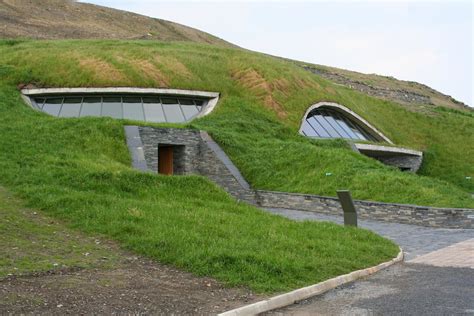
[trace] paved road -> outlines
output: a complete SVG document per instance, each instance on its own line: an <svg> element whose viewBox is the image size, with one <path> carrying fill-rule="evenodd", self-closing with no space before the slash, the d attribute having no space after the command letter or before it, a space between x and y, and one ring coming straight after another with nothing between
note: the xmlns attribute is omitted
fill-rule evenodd
<svg viewBox="0 0 474 316"><path fill-rule="evenodd" d="M474 315L474 230L428 228L410 225L359 220L359 226L376 232L398 243L406 251L405 263L398 264L369 277L335 289L324 294L269 313L267 315L427 315ZM270 209L267 211L297 220L322 220L342 223L342 218L309 212L278 209Z"/></svg>
<svg viewBox="0 0 474 316"><path fill-rule="evenodd" d="M474 270L467 268L442 268L418 264L399 264L380 272L366 279L349 284L315 297L267 314L275 316L288 315L409 315L474 315L474 300L472 300L474 279Z"/></svg>

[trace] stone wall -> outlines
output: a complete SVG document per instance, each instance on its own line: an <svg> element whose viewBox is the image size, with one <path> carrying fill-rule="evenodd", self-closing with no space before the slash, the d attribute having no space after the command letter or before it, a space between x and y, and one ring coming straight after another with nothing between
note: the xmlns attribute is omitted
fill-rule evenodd
<svg viewBox="0 0 474 316"><path fill-rule="evenodd" d="M357 210L359 218L383 221L418 225L432 227L455 228L474 228L474 209L456 209L418 206L354 200ZM272 208L282 208L309 211L333 215L343 215L341 206L337 198L319 196L315 195L278 192L258 190L256 192L256 201L258 206Z"/></svg>
<svg viewBox="0 0 474 316"><path fill-rule="evenodd" d="M383 157L385 156L372 157L376 159L387 165L393 166L400 169L400 170L405 171L417 172L421 166L423 160L422 156L406 155L399 155L401 156Z"/></svg>
<svg viewBox="0 0 474 316"><path fill-rule="evenodd" d="M195 130L186 129L164 128L138 127L148 171L157 173L158 169L158 147L162 145L171 145L176 146L174 150L174 173L183 175L190 174L196 174L205 176L222 187L229 193L237 199L245 201L249 203L255 204L254 193L248 184L238 170L227 156L206 132Z"/></svg>
<svg viewBox="0 0 474 316"><path fill-rule="evenodd" d="M222 187L236 199L267 208L282 208L309 211L342 216L342 209L337 198L319 196L315 195L278 192L258 190L252 190L248 184L226 154L212 139L206 132L202 131L185 129L126 126L127 143L131 153L134 167L141 170L156 173L158 169L158 145L177 145L179 149L175 154L177 168L176 173L181 174L196 174L204 176ZM391 222L405 223L432 227L455 228L474 228L474 209L454 209L395 204L354 200L360 218Z"/></svg>

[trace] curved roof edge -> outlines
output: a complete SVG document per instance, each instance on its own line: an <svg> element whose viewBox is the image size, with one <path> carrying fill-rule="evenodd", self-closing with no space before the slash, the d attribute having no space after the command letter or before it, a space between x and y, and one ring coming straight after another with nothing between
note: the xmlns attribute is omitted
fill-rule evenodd
<svg viewBox="0 0 474 316"><path fill-rule="evenodd" d="M395 147L376 145L372 144L354 143L355 147L360 151L364 151L378 153L396 154L405 155L409 155L414 156L423 157L423 152L405 148L401 147Z"/></svg>
<svg viewBox="0 0 474 316"><path fill-rule="evenodd" d="M387 137L368 122L350 109L346 107L336 103L323 101L324 102L319 102L309 107L306 111L301 121L299 133L302 134L302 129L304 121L312 110L322 107L327 107L337 111L349 117L355 121L363 127L373 136L378 140L386 142L390 144L394 143Z"/></svg>
<svg viewBox="0 0 474 316"><path fill-rule="evenodd" d="M209 99L206 106L203 109L195 118L207 115L213 111L220 97L220 92L214 92L193 90L158 88L147 88L125 87L102 87L104 88L96 87L93 88L89 87L79 87L77 88L45 88L21 89L22 97L26 96L31 97L37 95L76 94L102 94L106 93L142 94L154 94L176 96L203 97ZM26 100L27 98L23 99L32 107L30 100Z"/></svg>

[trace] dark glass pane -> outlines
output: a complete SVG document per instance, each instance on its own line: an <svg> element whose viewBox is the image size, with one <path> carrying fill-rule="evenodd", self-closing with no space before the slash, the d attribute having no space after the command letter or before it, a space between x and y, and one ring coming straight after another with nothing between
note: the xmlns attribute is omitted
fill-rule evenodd
<svg viewBox="0 0 474 316"><path fill-rule="evenodd" d="M325 138L329 138L331 137L325 129L318 123L314 117L311 117L306 120L310 125L316 132L320 137Z"/></svg>
<svg viewBox="0 0 474 316"><path fill-rule="evenodd" d="M334 114L334 117L336 121L343 130L348 134L351 139L358 139L358 137L357 136L347 124L343 118L338 114Z"/></svg>
<svg viewBox="0 0 474 316"><path fill-rule="evenodd" d="M162 107L160 103L144 103L143 106L144 106L145 116L145 120L151 122L155 122L159 123L162 122L166 122Z"/></svg>
<svg viewBox="0 0 474 316"><path fill-rule="evenodd" d="M161 98L162 104L178 104L178 100L175 98Z"/></svg>
<svg viewBox="0 0 474 316"><path fill-rule="evenodd" d="M141 98L129 97L124 97L123 100L123 115L125 119L138 120L145 120L142 105Z"/></svg>
<svg viewBox="0 0 474 316"><path fill-rule="evenodd" d="M360 132L357 127L355 123L354 123L348 119L344 117L344 121L346 122L353 132L357 137L357 138L362 140L366 140L365 138Z"/></svg>
<svg viewBox="0 0 474 316"><path fill-rule="evenodd" d="M302 131L306 136L313 137L320 137L320 136L307 121L306 119L303 123L302 130Z"/></svg>
<svg viewBox="0 0 474 316"><path fill-rule="evenodd" d="M174 123L178 123L186 121L182 113L179 105L171 104L163 104L163 108L167 122Z"/></svg>
<svg viewBox="0 0 474 316"><path fill-rule="evenodd" d="M203 105L204 101L202 100L196 99L194 100L196 105L201 106Z"/></svg>
<svg viewBox="0 0 474 316"><path fill-rule="evenodd" d="M80 117L91 116L95 116L97 117L101 115L101 97L85 97L83 100L82 109L81 107Z"/></svg>
<svg viewBox="0 0 474 316"><path fill-rule="evenodd" d="M82 97L72 97L70 98L66 98L64 99L64 103L63 105L59 116L62 117L79 117L80 111L81 109Z"/></svg>
<svg viewBox="0 0 474 316"><path fill-rule="evenodd" d="M37 98L33 99L33 102L32 102L35 107L39 109L42 109L44 101L45 101L45 98Z"/></svg>
<svg viewBox="0 0 474 316"><path fill-rule="evenodd" d="M47 98L45 102L42 110L47 113L54 116L58 116L59 113L61 109L62 103L63 98Z"/></svg>
<svg viewBox="0 0 474 316"><path fill-rule="evenodd" d="M120 97L105 97L103 98L102 111L102 116L106 116L119 119L123 118L122 106Z"/></svg>
<svg viewBox="0 0 474 316"><path fill-rule="evenodd" d="M196 106L192 105L181 105L181 109L184 114L185 117L188 121L199 113L199 111Z"/></svg>
<svg viewBox="0 0 474 316"><path fill-rule="evenodd" d="M180 98L179 101L180 104L183 105L194 105L194 101L191 99L184 99Z"/></svg>
<svg viewBox="0 0 474 316"><path fill-rule="evenodd" d="M344 129L340 127L340 126L332 116L328 116L324 115L324 117L328 122L338 133L341 137L346 138L351 138L350 135L347 134ZM332 114L331 112L330 114Z"/></svg>
<svg viewBox="0 0 474 316"><path fill-rule="evenodd" d="M143 103L158 104L162 103L160 102L160 98L158 97L143 97Z"/></svg>

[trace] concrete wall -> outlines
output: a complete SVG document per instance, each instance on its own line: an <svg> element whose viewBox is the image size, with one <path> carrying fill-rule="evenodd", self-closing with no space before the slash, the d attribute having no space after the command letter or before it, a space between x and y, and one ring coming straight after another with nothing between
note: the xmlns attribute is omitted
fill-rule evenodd
<svg viewBox="0 0 474 316"><path fill-rule="evenodd" d="M428 207L412 205L396 204L355 200L354 202L360 218L391 222L410 224L432 227L455 228L474 228L474 209L468 209L441 208L433 207ZM256 201L259 206L271 208L282 208L309 211L327 214L343 216L342 209L337 198L327 197L305 194L297 194L280 192L256 190Z"/></svg>

